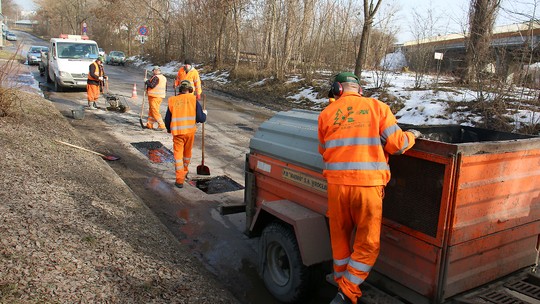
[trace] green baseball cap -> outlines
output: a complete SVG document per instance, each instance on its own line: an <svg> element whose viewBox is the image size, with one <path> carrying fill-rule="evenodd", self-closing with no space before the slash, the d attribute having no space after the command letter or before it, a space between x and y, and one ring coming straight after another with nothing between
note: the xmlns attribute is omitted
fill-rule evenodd
<svg viewBox="0 0 540 304"><path fill-rule="evenodd" d="M189 89L193 88L191 86L191 82L188 80L185 80L181 81L181 86L180 84L181 89L186 88L184 89Z"/></svg>
<svg viewBox="0 0 540 304"><path fill-rule="evenodd" d="M102 61L103 62L104 61L104 57L102 56L100 56L96 59Z"/></svg>
<svg viewBox="0 0 540 304"><path fill-rule="evenodd" d="M347 82L351 82L358 83L359 85L359 80L357 76L352 73L346 72L345 73L341 73L337 75L334 81L341 83Z"/></svg>
<svg viewBox="0 0 540 304"><path fill-rule="evenodd" d="M157 70L161 71L161 68L158 66L154 66L153 70Z"/></svg>

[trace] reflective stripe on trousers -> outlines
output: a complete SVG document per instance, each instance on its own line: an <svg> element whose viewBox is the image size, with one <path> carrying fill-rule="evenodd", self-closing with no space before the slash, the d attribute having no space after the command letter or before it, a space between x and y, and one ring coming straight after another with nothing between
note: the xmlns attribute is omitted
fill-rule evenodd
<svg viewBox="0 0 540 304"><path fill-rule="evenodd" d="M159 112L159 108L161 103L163 99L158 97L156 97L148 96L149 106L148 116L147 123L147 127L152 128L154 123L159 123L157 124L161 127L159 128L165 128L165 124L164 123L161 115Z"/></svg>
<svg viewBox="0 0 540 304"><path fill-rule="evenodd" d="M188 167L192 154L192 149L194 140L195 132L191 133L178 135L173 135L173 150L175 161L175 165L176 183L182 184L185 180L185 176L188 172Z"/></svg>
<svg viewBox="0 0 540 304"><path fill-rule="evenodd" d="M378 256L380 248L380 236L382 216L382 202L384 186L355 186L339 185L328 183L329 211L329 220L334 263L334 277L343 292L355 303L362 294L359 286L367 277ZM354 237L353 251L351 253L350 242L355 226L357 231Z"/></svg>

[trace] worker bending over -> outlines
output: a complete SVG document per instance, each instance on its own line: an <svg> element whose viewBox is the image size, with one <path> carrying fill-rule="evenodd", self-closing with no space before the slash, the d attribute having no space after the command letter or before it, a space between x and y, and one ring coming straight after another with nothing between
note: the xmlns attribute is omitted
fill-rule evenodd
<svg viewBox="0 0 540 304"><path fill-rule="evenodd" d="M149 108L147 122L147 128L153 129L154 124L158 124L157 130L160 131L165 130L165 125L162 119L162 117L159 111L159 107L166 95L166 89L167 81L165 77L161 73L161 69L158 65L153 68L153 75L150 80L145 78L144 81L148 91L147 92L149 104Z"/></svg>
<svg viewBox="0 0 540 304"><path fill-rule="evenodd" d="M99 56L95 61L90 64L89 68L89 72L87 82L87 95L88 105L90 109L97 109L96 101L98 100L100 92L100 86L107 77L104 73L104 69L102 65L104 60L103 56Z"/></svg>
<svg viewBox="0 0 540 304"><path fill-rule="evenodd" d="M192 93L194 91L189 80L183 80L179 87L179 95L168 98L168 107L165 119L165 123L168 133L172 133L173 137L173 146L175 162L175 169L176 179L175 184L178 188L182 188L186 177L188 173L188 168L191 158L195 132L197 128L196 123L203 123L206 121L207 111L201 107L196 98Z"/></svg>
<svg viewBox="0 0 540 304"><path fill-rule="evenodd" d="M331 93L336 99L319 114L318 122L319 152L323 155L324 165L323 174L327 181L329 222L333 255L334 280L339 284L339 292L330 304L347 303L357 303L357 299L362 295L359 285L366 279L379 254L382 213L382 200L384 196L384 188L390 179L388 156L401 154L412 147L420 134L417 130L402 131L388 105L375 99L362 97L358 77L351 73L342 73L335 76L332 86ZM351 233L357 227L352 253L350 249Z"/></svg>
<svg viewBox="0 0 540 304"><path fill-rule="evenodd" d="M196 97L197 101L201 99L202 92L202 88L200 79L199 72L194 68L190 59L185 59L184 63L184 67L180 68L179 72L178 72L176 81L175 82L175 87L178 87L183 80L189 80L193 89L193 93Z"/></svg>

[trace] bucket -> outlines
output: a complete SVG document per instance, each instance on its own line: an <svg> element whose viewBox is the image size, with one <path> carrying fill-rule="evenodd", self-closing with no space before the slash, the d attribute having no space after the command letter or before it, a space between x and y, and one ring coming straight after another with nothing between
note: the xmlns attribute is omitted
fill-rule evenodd
<svg viewBox="0 0 540 304"><path fill-rule="evenodd" d="M83 119L85 115L84 110L85 109L73 109L72 112L73 119L79 120Z"/></svg>

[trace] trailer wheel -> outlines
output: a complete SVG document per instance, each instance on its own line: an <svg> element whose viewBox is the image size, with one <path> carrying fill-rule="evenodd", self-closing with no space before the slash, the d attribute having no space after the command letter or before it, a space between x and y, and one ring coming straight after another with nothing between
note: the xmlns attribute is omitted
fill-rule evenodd
<svg viewBox="0 0 540 304"><path fill-rule="evenodd" d="M272 222L264 230L260 239L259 252L259 260L260 268L265 284L271 293L279 300L285 303L295 303L302 299L306 295L309 290L309 268L303 264L300 251L298 245L293 229L282 223L278 222Z"/></svg>

